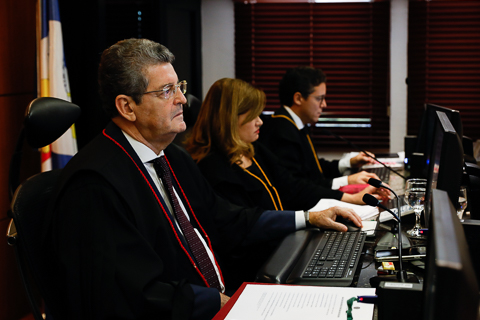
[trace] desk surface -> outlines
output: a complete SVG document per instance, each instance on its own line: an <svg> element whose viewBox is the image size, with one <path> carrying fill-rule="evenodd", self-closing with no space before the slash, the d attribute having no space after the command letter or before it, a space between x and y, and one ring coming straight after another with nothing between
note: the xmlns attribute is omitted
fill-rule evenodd
<svg viewBox="0 0 480 320"><path fill-rule="evenodd" d="M393 219L382 223L378 222L375 237L373 238L367 238L364 247L365 254L363 258L362 268L357 281L354 285L358 287L370 287L370 278L377 276L377 270L381 263L375 261L374 256L376 245L381 238L394 227L396 222ZM403 197L405 189L405 180L403 177L392 172L390 174L388 184L395 192L399 197ZM409 214L411 215L402 216L402 234L406 237L405 231L413 227L415 223L415 214ZM420 270L407 261L402 262L403 269L415 273L422 273L418 275L422 278L423 274ZM410 239L411 245L414 246L426 246L426 240L420 240ZM401 166L401 169L397 170L401 175L408 176L410 172L406 172ZM397 270L398 270L398 263L394 263ZM422 223L424 224L423 218L422 214Z"/></svg>
<svg viewBox="0 0 480 320"><path fill-rule="evenodd" d="M375 248L378 241L395 225L393 219L386 222L378 224L376 234L374 238L367 238L364 247L364 255L361 270L357 281L353 284L358 287L371 287L370 282L370 278L377 276L377 269L381 266L381 262L376 262L374 258ZM419 277L422 282L423 274L422 270L414 265L409 261L403 261L402 266L405 271L412 272ZM402 226L404 232L414 225L414 215L404 216L402 220ZM410 239L412 246L426 246L426 241L422 240ZM398 269L398 263L395 262L396 269Z"/></svg>
<svg viewBox="0 0 480 320"><path fill-rule="evenodd" d="M376 246L378 242L386 233L390 231L396 222L393 219L382 223L378 222L377 226L376 233L374 238L367 238L364 247L365 254L363 258L362 268L357 281L354 285L358 287L371 287L370 282L370 278L377 276L377 270L381 265L381 263L375 261L374 256ZM390 174L389 183L390 187L396 192L399 197L402 197L404 193L405 181L401 176L392 173ZM411 215L402 216L402 222L403 236L406 237L405 231L413 227L415 223L415 214L409 214ZM423 274L422 270L408 261L403 261L402 265L404 270L411 272L418 276L422 282ZM410 238L411 246L426 246L426 240L419 240ZM402 169L397 171L404 176L409 174ZM398 262L395 262L395 267L398 271ZM422 223L424 224L423 218L422 214Z"/></svg>
<svg viewBox="0 0 480 320"><path fill-rule="evenodd" d="M370 278L377 276L377 270L381 265L381 263L375 261L374 257L375 249L378 240L388 232L394 226L394 221L392 220L382 223L378 223L375 238L367 238L364 247L364 253L362 265L358 278L353 285L357 287L371 287L370 282ZM423 282L423 273L421 269L415 266L409 261L403 261L402 265L404 270L414 273L419 279L421 284ZM413 214L403 217L402 218L402 227L404 231L407 230L413 226L415 222L415 218ZM426 240L420 240L410 239L412 246L426 246ZM373 320L378 320L378 309L375 305ZM398 262L394 262L396 269L398 269Z"/></svg>
<svg viewBox="0 0 480 320"><path fill-rule="evenodd" d="M378 223L374 237L368 237L365 242L362 252L362 258L361 263L358 267L352 286L362 288L371 288L370 279L378 275L377 271L381 264L374 259L375 250L378 242L384 236L395 226L396 222L394 219L382 223ZM271 282L268 280L275 280L272 282L283 283L284 280L277 282L279 279L283 279L283 277L274 278L269 275L283 275L283 272L292 272L287 268L277 267L285 263L286 267L291 265L283 257L295 257L297 253L291 252L293 254L276 254L269 260L269 267L274 266L275 271L279 271L279 273L273 272L264 272L268 276L259 281L264 282L263 280L268 278L267 282ZM402 265L404 270L417 276L421 284L423 283L423 269L415 265L410 261L403 261ZM400 197L403 193L404 180L399 176L391 173L389 182L397 187L395 189ZM413 227L415 223L415 215L411 214L402 217L402 233L406 239L405 231ZM426 240L409 239L412 247L419 246L426 246ZM279 247L278 251L287 248L291 251L295 247L290 248L288 241L286 245ZM399 263L394 261L395 269L399 270ZM376 310L374 314L374 319L378 318ZM302 239L303 234L299 234L297 238ZM270 268L268 271L272 271ZM280 259L275 259L281 257Z"/></svg>

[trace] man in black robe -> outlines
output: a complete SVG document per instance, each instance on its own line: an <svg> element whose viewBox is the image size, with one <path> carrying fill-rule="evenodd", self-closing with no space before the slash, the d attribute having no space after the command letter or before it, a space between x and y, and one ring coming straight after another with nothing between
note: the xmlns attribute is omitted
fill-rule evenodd
<svg viewBox="0 0 480 320"><path fill-rule="evenodd" d="M264 118L264 122L259 140L277 156L283 166L290 170L292 174L298 178L308 179L315 183L336 190L343 186L350 184L365 184L371 178L379 179L375 174L362 171L348 176L342 176L352 168L357 169L365 164L374 163L373 159L362 152L354 156L331 161L318 157L310 136L310 126L315 125L318 121L323 109L327 107L326 98L326 77L321 69L310 67L295 67L287 70L279 85L279 95L282 106L271 116Z"/></svg>
<svg viewBox="0 0 480 320"><path fill-rule="evenodd" d="M184 150L171 143L177 134L185 130L182 107L185 102L186 83L179 81L172 64L174 58L168 49L157 43L142 38L121 41L104 51L99 68L99 84L105 110L112 120L103 132L77 154L63 170L52 204L52 218L48 232L57 276L55 280L62 285L63 313L59 319L211 319L228 300L228 271L221 268L221 256L227 257L243 247L279 239L307 224L345 231L347 227L334 221L338 214L361 226L360 218L350 209L333 208L320 212L311 212L307 222L303 212L283 211L266 211L256 208L246 208L233 205L215 194L190 157ZM189 224L207 255L208 259L199 259L195 253L198 248L189 242L192 233L185 231L183 223ZM154 164L157 158L163 158L174 192ZM211 279L201 264L206 261L214 275ZM190 223L186 222L179 215L184 215Z"/></svg>

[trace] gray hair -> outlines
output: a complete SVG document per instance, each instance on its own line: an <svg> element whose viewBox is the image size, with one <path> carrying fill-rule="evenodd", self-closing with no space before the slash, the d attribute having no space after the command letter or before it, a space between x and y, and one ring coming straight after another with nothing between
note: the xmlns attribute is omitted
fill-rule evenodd
<svg viewBox="0 0 480 320"><path fill-rule="evenodd" d="M137 103L141 103L142 97L148 86L148 81L145 74L148 67L164 63L173 63L174 59L174 55L164 46L151 40L143 39L126 39L118 42L104 51L101 57L98 73L99 92L103 102L103 108L107 115L111 118L119 115L115 105L115 100L118 95L123 94L131 97Z"/></svg>

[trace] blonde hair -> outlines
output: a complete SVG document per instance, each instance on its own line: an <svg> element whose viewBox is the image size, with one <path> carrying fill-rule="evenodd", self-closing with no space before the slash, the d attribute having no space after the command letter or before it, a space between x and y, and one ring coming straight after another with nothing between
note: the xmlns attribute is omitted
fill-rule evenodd
<svg viewBox="0 0 480 320"><path fill-rule="evenodd" d="M220 151L228 157L231 163L241 163L240 156L253 157L254 153L254 149L251 143L247 143L241 140L239 134L239 129L238 116L249 112L243 123L251 121L260 115L266 103L266 97L263 91L240 79L223 78L215 82L209 90L203 102L196 122L191 133L187 139L186 148L196 162L200 161L212 151L212 149Z"/></svg>

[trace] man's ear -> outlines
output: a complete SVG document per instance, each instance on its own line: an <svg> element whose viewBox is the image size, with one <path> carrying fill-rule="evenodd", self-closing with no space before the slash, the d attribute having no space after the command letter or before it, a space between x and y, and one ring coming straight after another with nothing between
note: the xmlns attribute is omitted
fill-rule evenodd
<svg viewBox="0 0 480 320"><path fill-rule="evenodd" d="M119 115L127 120L132 122L136 120L136 116L134 111L136 106L136 104L130 96L124 95L118 95L115 100L116 107L119 114Z"/></svg>
<svg viewBox="0 0 480 320"><path fill-rule="evenodd" d="M300 105L304 99L301 93L300 92L296 92L293 97L293 103L296 105Z"/></svg>

